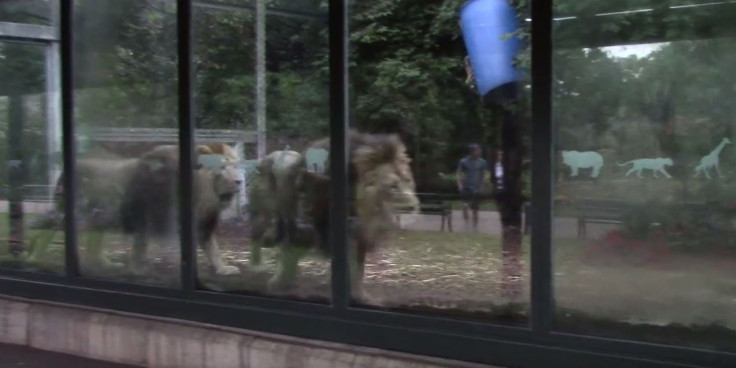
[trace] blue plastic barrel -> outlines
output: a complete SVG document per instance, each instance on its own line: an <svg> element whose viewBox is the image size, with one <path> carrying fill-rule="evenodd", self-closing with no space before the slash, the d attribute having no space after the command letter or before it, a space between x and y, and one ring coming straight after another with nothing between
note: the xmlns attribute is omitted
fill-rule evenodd
<svg viewBox="0 0 736 368"><path fill-rule="evenodd" d="M520 79L519 73L514 67L513 63L520 46L520 40L516 37L508 37L511 33L517 30L519 26L516 16L516 10L505 0L472 0L465 3L460 11L460 20L463 36L479 94L483 96L498 87Z"/></svg>

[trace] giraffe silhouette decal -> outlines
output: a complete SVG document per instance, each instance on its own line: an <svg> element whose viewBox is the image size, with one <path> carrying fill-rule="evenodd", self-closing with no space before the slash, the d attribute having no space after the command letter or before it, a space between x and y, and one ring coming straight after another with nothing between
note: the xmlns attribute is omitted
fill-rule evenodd
<svg viewBox="0 0 736 368"><path fill-rule="evenodd" d="M721 152L725 147L727 145L731 144L730 138L724 138L719 145L707 155L701 158L700 163L695 168L695 173L694 177L697 178L702 172L707 179L711 179L709 171L714 168L719 176L723 178L719 165L719 156Z"/></svg>

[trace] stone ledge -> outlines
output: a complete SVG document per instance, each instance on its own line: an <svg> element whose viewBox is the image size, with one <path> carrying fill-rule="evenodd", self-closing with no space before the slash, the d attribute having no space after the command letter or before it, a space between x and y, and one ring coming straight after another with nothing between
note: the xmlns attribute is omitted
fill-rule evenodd
<svg viewBox="0 0 736 368"><path fill-rule="evenodd" d="M481 368L488 366L385 351L378 349L304 339L179 320L132 314L100 309L0 296L0 342L29 346L34 348L118 363L151 368Z"/></svg>
<svg viewBox="0 0 736 368"><path fill-rule="evenodd" d="M27 327L28 325L28 314L29 304L12 300L0 299L0 342L10 344L23 345L27 345L28 341Z"/></svg>

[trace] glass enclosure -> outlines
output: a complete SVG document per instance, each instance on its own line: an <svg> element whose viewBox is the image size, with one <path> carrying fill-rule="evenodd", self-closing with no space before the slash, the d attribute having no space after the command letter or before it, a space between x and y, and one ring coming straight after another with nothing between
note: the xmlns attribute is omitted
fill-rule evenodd
<svg viewBox="0 0 736 368"><path fill-rule="evenodd" d="M736 75L731 72L736 42L714 19L709 37L698 37L699 28L691 23L704 8L733 13L732 4L702 4L674 1L652 6L646 2L634 13L628 3L593 2L581 7L558 0L555 7L556 29L553 39L553 119L555 135L556 179L554 186L554 281L557 328L563 331L678 344L720 350L735 351L736 307L734 233L736 229L729 178L734 175L733 153L730 149L734 124L731 100L736 96ZM631 39L613 40L602 47L583 47L590 36L586 23L566 18L578 13L594 14L611 26L630 28ZM657 19L658 12L669 12L663 30L656 29L648 20ZM664 32L657 42L644 42L655 32Z"/></svg>
<svg viewBox="0 0 736 368"><path fill-rule="evenodd" d="M82 274L93 277L174 287L179 283L180 254L176 212L178 204L178 157L176 21L176 4L172 1L104 0L74 1L74 12L77 20L74 24L75 98L75 130L77 138L76 164L78 188L77 195L78 256Z"/></svg>
<svg viewBox="0 0 736 368"><path fill-rule="evenodd" d="M591 352L667 361L692 358L694 367L736 361L736 193L735 107L736 91L736 2L695 0L540 1L512 0L368 0L364 1L278 0L177 1L173 0L7 0L0 5L0 283L43 280L45 286L86 288L69 294L87 304L96 304L102 290L149 298L151 314L161 314L159 293L181 305L165 312L210 323L220 316L201 316L202 308L221 308L235 326L271 314L255 324L268 332L284 333L299 325L294 335L490 363L495 355L521 366L531 347L583 355ZM76 227L65 221L64 205L73 206ZM72 87L61 84L62 71L72 72ZM63 137L62 127L74 127L74 137ZM192 133L191 168L185 163ZM192 214L194 229L181 228ZM190 52L191 75L184 68ZM449 340L446 351L435 347Z"/></svg>
<svg viewBox="0 0 736 368"><path fill-rule="evenodd" d="M0 224L0 256L2 267L17 268L32 271L63 273L64 269L63 247L64 243L63 220L63 206L60 195L55 190L55 184L61 168L61 139L60 106L58 86L58 49L54 41L31 43L8 39L0 42L0 136L0 166L3 172L0 176L0 210L2 217ZM29 23L46 25L37 35L53 38L55 30L52 15L58 7L51 1L10 1L0 3L0 22ZM11 25L5 29L11 33L18 35ZM48 255L42 250L51 243Z"/></svg>
<svg viewBox="0 0 736 368"><path fill-rule="evenodd" d="M312 240L298 235L290 241L285 240L278 220L287 210L296 212L297 168L303 154L313 142L329 137L329 75L325 65L328 55L326 12L314 1L301 1L301 10L309 10L310 14L277 11L278 2L270 3L264 14L250 7L219 8L212 6L195 6L194 21L194 51L196 79L195 91L197 152L202 144L212 149L202 156L205 164L211 164L210 154L224 170L227 178L234 181L233 196L219 216L219 223L213 234L211 247L219 247L222 261L205 249L200 255L199 274L202 285L208 290L256 294L326 302L331 296L329 254L311 247ZM198 221L207 221L205 212L197 212Z"/></svg>
<svg viewBox="0 0 736 368"><path fill-rule="evenodd" d="M399 156L366 169L365 182L358 178L350 183L355 200L356 217L362 222L361 211L367 217L375 212L398 208L395 214L396 233L383 235L380 229L356 227L351 235L360 243L364 237L367 248L386 243L366 256L362 290L354 290L354 297L367 306L488 319L510 324L526 324L529 299L529 238L527 213L531 185L530 128L530 90L528 43L521 46L517 60L522 78L497 88L503 93L482 95L462 40L462 27L458 27L458 13L462 8L440 3L428 4L407 2L402 10L383 12L384 2L373 0L356 3L350 10L350 80L351 84L350 127L360 132L379 133L376 151L364 154L387 154L378 150L402 149L407 164L402 164ZM518 8L508 7L506 17L496 20L516 22L529 17L528 8L520 4ZM351 147L352 160L360 160L361 148ZM386 195L387 188L414 195ZM372 209L377 197L385 197L379 210ZM400 147L392 147L390 141L392 134ZM350 140L353 145L366 144L358 140ZM489 9L488 17L501 9ZM468 22L469 33L477 25Z"/></svg>

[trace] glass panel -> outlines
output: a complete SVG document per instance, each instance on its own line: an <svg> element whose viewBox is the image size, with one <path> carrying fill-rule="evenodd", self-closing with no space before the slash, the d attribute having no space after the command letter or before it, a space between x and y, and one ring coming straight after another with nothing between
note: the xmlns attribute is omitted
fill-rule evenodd
<svg viewBox="0 0 736 368"><path fill-rule="evenodd" d="M351 140L352 234L353 295L361 305L490 319L505 323L525 323L529 298L529 240L525 218L530 189L529 152L529 107L528 48L512 32L528 40L527 21L528 9L512 7L507 1L479 0L468 2L402 2L387 7L383 1L356 2L351 11L351 49L352 127L361 132Z"/></svg>
<svg viewBox="0 0 736 368"><path fill-rule="evenodd" d="M736 351L736 285L734 281L736 266L734 194L731 178L736 174L733 145L736 87L736 39L722 37L736 12L733 2L683 8L683 2L666 3L645 18L621 18L615 14L599 23L619 25L606 31L570 19L556 22L554 40L553 112L557 163L556 170L554 224L554 282L557 308L556 327L561 331L686 345L692 347ZM644 43L631 43L632 38L653 41ZM605 34L605 38L590 37Z"/></svg>
<svg viewBox="0 0 736 368"><path fill-rule="evenodd" d="M0 6L0 22L26 23L31 24L48 25L52 25L54 21L52 15L52 9L58 7L59 0L3 0Z"/></svg>
<svg viewBox="0 0 736 368"><path fill-rule="evenodd" d="M57 48L53 46L13 43L0 43L0 78L3 82L0 91L0 164L4 173L0 176L0 211L4 215L0 225L0 267L12 267L58 273L64 273L64 254L63 209L54 189L58 172L61 167L61 128L58 109L59 103L58 84L54 84L58 77L54 64L58 57ZM46 253L39 250L46 244L50 244ZM47 70L53 70L53 74L47 74Z"/></svg>
<svg viewBox="0 0 736 368"><path fill-rule="evenodd" d="M198 173L204 189L211 182L216 195L200 194L204 205L214 206L211 213L202 207L197 213L202 235L213 234L199 258L199 274L206 288L217 290L275 295L325 301L330 297L328 254L318 252L315 240L310 237L314 230L308 225L313 217L307 204L312 198L300 200L306 191L302 186L312 182L300 172L308 146L329 136L329 92L327 26L324 19L297 18L271 14L265 17L264 53L259 55L255 13L251 10L216 10L199 7L196 11L197 109L197 142L201 168ZM285 230L295 218L300 225L296 234ZM327 191L326 182L319 184ZM327 212L318 216L326 219ZM259 136L259 126L264 134Z"/></svg>
<svg viewBox="0 0 736 368"><path fill-rule="evenodd" d="M75 59L77 71L75 83L77 145L79 249L80 264L84 275L128 281L174 286L179 283L179 264L180 254L178 229L178 115L176 34L176 7L174 1L112 0L75 1Z"/></svg>

